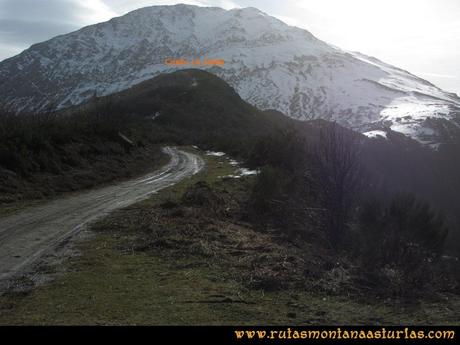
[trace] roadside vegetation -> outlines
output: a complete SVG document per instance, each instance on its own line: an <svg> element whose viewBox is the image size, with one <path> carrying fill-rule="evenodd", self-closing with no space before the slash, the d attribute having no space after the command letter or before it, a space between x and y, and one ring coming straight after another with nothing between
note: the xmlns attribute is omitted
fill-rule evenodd
<svg viewBox="0 0 460 345"><path fill-rule="evenodd" d="M89 188L149 171L165 163L167 158L142 127L142 123L137 118L113 112L107 104L99 103L90 111L84 111L66 116L61 114L12 114L5 112L0 113L0 207L4 210L12 209L23 203L33 200L49 198L63 193Z"/></svg>
<svg viewBox="0 0 460 345"><path fill-rule="evenodd" d="M324 282L323 288L331 293L356 293L403 302L413 302L420 298L430 298L441 292L460 293L460 265L457 258L460 253L452 246L446 246L446 240L452 230L446 217L427 202L409 193L399 192L376 183L376 177L367 171L359 136L330 123L322 128L316 140L303 139L295 132L281 135L278 139L268 139L264 142L276 143L269 151L256 150L254 154L257 162L265 164L256 180L250 200L253 218L266 229L274 229L291 239L292 243L305 243L322 250L322 265L307 265L304 273L312 279Z"/></svg>
<svg viewBox="0 0 460 345"><path fill-rule="evenodd" d="M397 136L387 141L370 141L359 134L325 121L298 122L273 111L261 111L242 101L233 89L221 80L207 72L188 70L158 77L110 97L95 100L90 104L70 110L63 116L25 117L19 121L12 115L4 116L0 127L5 135L0 138L0 171L21 187L4 180L0 185L14 201L26 183L34 191L41 191L36 186L43 183L43 193L57 192L95 185L134 171L138 173L153 160L157 163L163 162L157 147L164 145L184 145L200 154L209 150L223 151L259 173L254 176L234 178L236 167L225 157L206 156L207 166L204 172L165 190L148 200L116 212L92 227L95 237L78 245L82 255L69 260L54 282L25 292L12 291L0 298L0 323L204 324L209 323L341 324L458 323L457 311L460 304L460 247L454 239L459 236L458 205L455 194L458 181L446 171L457 171L456 163L449 164L443 147L438 154ZM87 185L73 173L86 168L89 174ZM73 176L70 185L60 186L55 180L68 181L62 176ZM44 266L45 271L58 269ZM141 166L137 170L129 162Z"/></svg>
<svg viewBox="0 0 460 345"><path fill-rule="evenodd" d="M81 255L72 257L62 266L41 268L43 272L58 271L58 277L52 282L28 291L11 292L0 297L0 324L155 324L159 325L236 324L442 324L456 324L460 299L453 294L436 295L410 303L390 298L372 297L343 290L343 280L346 275L337 268L334 254L307 241L293 242L290 236L276 228L265 227L250 219L252 211L248 207L252 202L251 190L257 182L256 177L229 178L224 176L236 174L236 169L225 157L205 156L207 167L205 171L163 191L150 199L116 212L93 226L94 237L78 244Z"/></svg>
<svg viewBox="0 0 460 345"><path fill-rule="evenodd" d="M64 192L75 191L143 173L165 163L165 156L161 154L159 147L170 144L177 145L194 144L209 148L214 147L239 156L244 156L254 140L260 135L273 132L288 124L289 120L280 114L270 115L260 111L241 100L235 91L220 79L206 72L186 72L172 76L160 76L113 96L97 98L82 106L54 113L36 114L14 114L0 110L0 213L6 209L20 207L16 203L52 197ZM192 86L196 80L200 87Z"/></svg>

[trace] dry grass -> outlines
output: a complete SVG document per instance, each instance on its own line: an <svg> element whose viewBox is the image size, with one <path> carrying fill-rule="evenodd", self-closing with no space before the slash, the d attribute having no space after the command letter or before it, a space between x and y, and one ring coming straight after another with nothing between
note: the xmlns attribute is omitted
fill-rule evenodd
<svg viewBox="0 0 460 345"><path fill-rule="evenodd" d="M82 256L71 258L65 265L67 272L51 283L37 288L26 295L12 294L0 297L0 324L153 324L157 325L248 324L459 324L457 312L460 300L457 296L449 296L449 300L439 300L410 306L394 305L385 301L371 300L345 295L325 293L312 287L321 282L313 269L325 260L316 256L313 248L301 248L268 230L263 232L245 221L242 206L252 179L239 180L218 178L234 171L225 158L207 157L207 168L203 173L161 192L153 198L119 211L94 226L95 236L79 245ZM334 281L341 274L332 268L328 282ZM310 267L310 272L299 268Z"/></svg>

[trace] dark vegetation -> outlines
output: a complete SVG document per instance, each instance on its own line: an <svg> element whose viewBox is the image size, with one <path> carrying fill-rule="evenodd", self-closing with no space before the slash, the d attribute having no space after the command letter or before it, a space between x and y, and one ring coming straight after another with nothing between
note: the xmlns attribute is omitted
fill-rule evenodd
<svg viewBox="0 0 460 345"><path fill-rule="evenodd" d="M134 117L113 112L108 103L100 102L90 111L80 112L67 116L61 114L17 115L4 112L0 114L0 205L22 200L47 198L57 194L92 187L118 179L124 178L150 170L166 160L162 153L146 133L140 128L142 124Z"/></svg>
<svg viewBox="0 0 460 345"><path fill-rule="evenodd" d="M412 195L396 195L387 204L375 199L364 202L358 215L357 224L357 236L353 236L357 246L353 248L356 252L362 272L361 282L369 289L378 291L383 287L394 295L409 298L417 297L421 294L432 293L437 289L443 289L459 282L444 275L438 266L443 264L441 258L444 243L448 230L442 216L430 208L429 204L416 200Z"/></svg>
<svg viewBox="0 0 460 345"><path fill-rule="evenodd" d="M153 131L152 137L159 142L170 141L179 144L193 144L201 147L219 149L236 156L245 157L258 137L268 135L288 126L293 126L292 122L279 112L263 112L243 101L232 87L219 78L209 73L198 70L185 70L169 74L160 75L119 93L109 98L113 106L119 113L132 114L148 120L152 123Z"/></svg>
<svg viewBox="0 0 460 345"><path fill-rule="evenodd" d="M248 209L254 177L250 176L238 179L221 177L232 173L235 169L226 157L203 156L207 163L206 170L167 189L147 200L127 208L116 211L93 226L94 237L77 245L83 254L70 259L55 268L47 266L43 267L43 272L65 271L56 281L28 292L21 291L0 296L0 324L18 324L73 325L77 324L132 325L204 325L264 324L277 325L372 324L376 325L399 324L457 324L460 298L451 294L442 294L437 298L424 298L415 304L399 303L393 298L379 298L356 290L353 271L337 263L337 258L311 239L294 241L283 229L265 228L258 222L248 221Z"/></svg>
<svg viewBox="0 0 460 345"><path fill-rule="evenodd" d="M203 230L203 219L188 213L191 207L203 207L211 212L205 215L206 226L218 227L222 218L231 217L247 223L262 233L277 234L281 246L297 253L304 251L315 252L315 260L307 260L300 254L294 255L291 263L266 261L270 264L252 265L251 277L246 277L258 288L281 288L289 277L269 271L279 264L291 267L292 280L303 286L306 280L329 292L364 293L400 299L407 299L442 291L459 292L459 262L444 256L460 257L459 232L460 150L453 144L442 146L438 153L390 132L389 140L368 140L361 135L324 121L298 122L273 111L261 111L242 101L234 90L219 78L202 71L186 70L155 78L112 96L94 100L86 105L57 114L33 116L3 115L0 121L0 176L1 202L19 198L19 192L25 198L36 197L33 192L43 193L66 191L97 184L132 172L132 165L149 160L159 144L193 144L205 149L221 150L262 171L238 197L229 197L226 191L215 191L204 185L195 186L177 203L163 204L161 212L166 222L178 218L188 223L178 228L186 227L190 238L201 239L189 246L191 239L177 243L177 237L165 237L165 228L142 223L152 236L140 242L151 246L179 246L181 253L187 250L202 250L202 239L193 232ZM223 240L218 230L213 240Z"/></svg>
<svg viewBox="0 0 460 345"><path fill-rule="evenodd" d="M422 198L423 194L398 184L391 185L392 180L397 179L393 166L385 167L380 171L370 169L375 162L366 150L368 141L357 134L333 124L322 123L317 129L319 133L305 137L304 132L277 133L276 138L265 139L253 151L255 162L265 164L255 183L251 200L253 215L266 229L275 227L298 243L305 242L324 249L323 256L336 263L322 273L342 271L339 286L332 284L334 292L343 289L347 291L354 290L404 300L430 295L437 291L459 291L459 278L458 247L445 245L451 229L455 232L455 222L451 221ZM416 159L429 157L432 153L417 147L420 157L406 157L406 161L388 160L398 168L403 164L416 164ZM418 173L412 174L413 178L439 185ZM431 199L433 204L441 206Z"/></svg>
<svg viewBox="0 0 460 345"><path fill-rule="evenodd" d="M290 123L282 114L265 113L244 102L233 89L220 79L206 72L194 71L186 71L167 75L161 75L113 96L96 98L84 105L56 113L36 114L12 114L5 111L0 112L0 204L21 200L38 199L63 192L76 190L141 173L163 162L158 145L173 144L194 144L206 148L218 148L236 156L246 157L249 148L258 136L270 134Z"/></svg>

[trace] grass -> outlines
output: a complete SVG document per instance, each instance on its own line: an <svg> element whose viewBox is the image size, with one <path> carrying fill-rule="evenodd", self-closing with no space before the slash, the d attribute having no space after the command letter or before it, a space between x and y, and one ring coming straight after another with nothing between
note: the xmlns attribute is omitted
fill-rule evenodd
<svg viewBox="0 0 460 345"><path fill-rule="evenodd" d="M39 288L25 297L11 296L1 297L0 324L17 325L95 325L99 324L110 325L155 325L294 324L338 324L387 323L395 324L404 323L455 323L453 316L455 309L449 311L436 304L423 305L415 311L397 310L389 306L365 304L342 297L332 297L315 294L288 292L267 293L246 290L238 283L221 280L221 273L211 268L203 267L187 259L171 261L165 258L143 254L121 253L115 250L119 239L104 235L100 235L95 239L80 246L85 255L68 263L68 273L50 284ZM458 299L453 307L460 307Z"/></svg>
<svg viewBox="0 0 460 345"><path fill-rule="evenodd" d="M219 177L231 174L235 170L224 157L204 156L207 164L203 172L163 191L149 199L120 211L95 225L95 236L78 244L81 256L71 258L66 263L65 273L59 276L52 282L34 289L26 294L10 293L0 297L0 325L40 325L49 324L68 325L85 324L124 325L150 325L301 324L458 324L459 297L451 296L449 301L424 302L412 307L388 304L384 301L364 301L350 296L332 296L295 287L289 287L283 290L267 291L249 287L244 274L248 269L244 264L244 259L254 257L249 255L232 257L235 247L252 253L256 244L268 244L269 236L242 226L235 232L225 232L221 229L213 234L206 228L198 229L202 235L199 239L192 231L190 237L178 238L180 234L173 223L175 216L167 217L171 222L167 239L177 246L184 245L184 250L172 247L150 247L146 250L139 250L138 244L145 234L141 227L152 222L137 217L141 215L157 217L156 209L166 202L179 202L188 188L197 182L204 180L214 188L235 193L252 181L226 180ZM193 251L191 247L199 242L207 252ZM200 222L194 223L194 219L185 217L184 222L200 226ZM241 275L231 267L241 264ZM245 243L241 246L235 243L243 239Z"/></svg>

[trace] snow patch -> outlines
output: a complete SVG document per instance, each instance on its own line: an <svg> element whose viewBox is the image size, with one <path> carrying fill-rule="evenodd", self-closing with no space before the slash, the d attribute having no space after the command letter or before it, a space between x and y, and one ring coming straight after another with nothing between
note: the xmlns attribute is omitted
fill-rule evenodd
<svg viewBox="0 0 460 345"><path fill-rule="evenodd" d="M206 155L209 156L213 156L220 157L225 155L225 153L224 152L220 152L206 151Z"/></svg>
<svg viewBox="0 0 460 345"><path fill-rule="evenodd" d="M240 169L239 170L239 175L241 176L245 176L256 175L260 173L260 171L258 170L251 170L246 168L242 168Z"/></svg>
<svg viewBox="0 0 460 345"><path fill-rule="evenodd" d="M383 138L387 139L387 133L385 131L381 130L374 130L372 131L364 132L363 134L369 138Z"/></svg>
<svg viewBox="0 0 460 345"><path fill-rule="evenodd" d="M193 78L191 85L191 87L197 87L198 86L198 82L197 82L196 78Z"/></svg>
<svg viewBox="0 0 460 345"><path fill-rule="evenodd" d="M247 176L256 175L260 173L260 171L258 170L252 170L245 168L241 168L237 170L235 174L226 175L224 176L220 176L220 178L231 178L238 179L242 177Z"/></svg>
<svg viewBox="0 0 460 345"><path fill-rule="evenodd" d="M161 115L161 112L158 111L154 113L151 115L151 120L155 120L157 118Z"/></svg>

